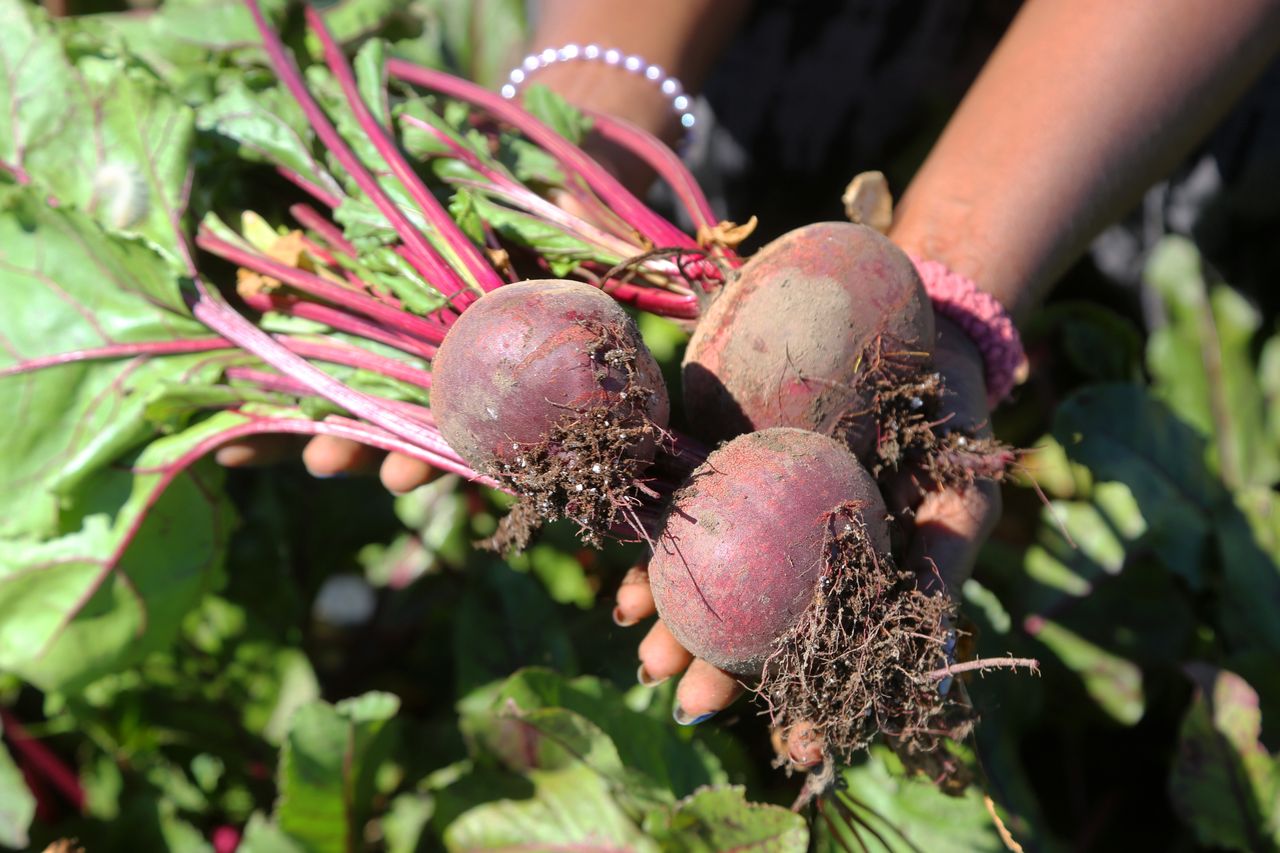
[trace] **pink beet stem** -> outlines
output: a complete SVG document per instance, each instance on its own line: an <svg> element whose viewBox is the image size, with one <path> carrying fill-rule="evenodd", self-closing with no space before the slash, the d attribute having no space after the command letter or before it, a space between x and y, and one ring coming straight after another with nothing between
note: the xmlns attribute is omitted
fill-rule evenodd
<svg viewBox="0 0 1280 853"><path fill-rule="evenodd" d="M357 252L355 246L345 239L343 231L313 208L304 204L292 204L289 209L290 214L304 227L314 231L322 237L332 248L349 257L356 258Z"/></svg>
<svg viewBox="0 0 1280 853"><path fill-rule="evenodd" d="M598 245L622 259L642 253L643 249L622 238L602 230L592 223L573 214L531 191L505 172L495 169L482 161L471 151L438 128L414 116L406 115L400 118L404 123L430 134L447 147L453 156L480 174L490 182L491 186L472 181L454 180L455 184L473 187L501 198L515 207L537 215L579 238Z"/></svg>
<svg viewBox="0 0 1280 853"><path fill-rule="evenodd" d="M283 297L259 294L242 296L243 302L258 312L276 311L327 325L337 331L349 333L390 346L408 354L429 360L436 353L436 345L424 342L420 339L382 327L323 304L305 301L293 296Z"/></svg>
<svg viewBox="0 0 1280 853"><path fill-rule="evenodd" d="M14 714L7 708L0 707L0 726L16 751L30 762L31 766L56 788L79 810L83 810L85 803L85 794L75 771L45 745L30 735Z"/></svg>
<svg viewBox="0 0 1280 853"><path fill-rule="evenodd" d="M352 70L317 10L308 4L306 11L307 23L320 40L327 65L338 81L349 105L369 139L444 243L447 248L461 263L482 290L488 291L502 285L502 280L488 264L477 248L462 231L404 158L385 127L378 122L361 96Z"/></svg>
<svg viewBox="0 0 1280 853"><path fill-rule="evenodd" d="M445 73L393 58L387 61L387 70L392 76L470 103L487 111L493 116L512 125L544 148L572 174L578 175L613 209L655 246L697 249L695 242L678 228L649 209L602 166L519 106L474 84Z"/></svg>
<svg viewBox="0 0 1280 853"><path fill-rule="evenodd" d="M438 323L377 300L371 296L331 282L320 276L275 260L233 244L205 229L197 231L197 244L206 250L238 265L279 280L299 290L337 305L357 312L384 325L438 344L447 330Z"/></svg>
<svg viewBox="0 0 1280 853"><path fill-rule="evenodd" d="M347 145L307 89L296 66L277 36L267 23L256 0L244 0L254 19L269 58L281 81L288 88L319 138L334 155L361 189L392 225L410 252L409 260L426 279L448 294L465 288L465 284L434 250L398 207L386 194Z"/></svg>
<svg viewBox="0 0 1280 853"><path fill-rule="evenodd" d="M234 344L222 338L114 344L102 347L73 351L23 360L0 369L0 377L34 371L59 365L85 361L114 359L153 355L160 356L210 351L235 348Z"/></svg>
<svg viewBox="0 0 1280 853"><path fill-rule="evenodd" d="M695 296L675 293L654 288L638 286L613 280L606 280L601 287L619 301L650 313L675 319L697 319L700 313L700 308Z"/></svg>
<svg viewBox="0 0 1280 853"><path fill-rule="evenodd" d="M336 208L341 204L342 199L323 189L297 173L282 166L277 166L276 171L288 180L331 209Z"/></svg>
<svg viewBox="0 0 1280 853"><path fill-rule="evenodd" d="M697 228L712 228L718 220L699 184L678 156L663 142L646 131L628 122L595 110L587 110L593 121L593 130L602 137L629 151L650 166L674 191Z"/></svg>
<svg viewBox="0 0 1280 853"><path fill-rule="evenodd" d="M431 373L407 364L357 347L294 337L281 337L281 342L291 350L301 356L364 369L423 388L431 388Z"/></svg>
<svg viewBox="0 0 1280 853"><path fill-rule="evenodd" d="M426 450L437 452L447 449L447 444L434 432L390 409L380 400L346 386L294 353L233 310L218 294L199 283L200 297L192 308L198 319L212 329L263 360L281 372L303 382L316 393L352 413L393 434Z"/></svg>

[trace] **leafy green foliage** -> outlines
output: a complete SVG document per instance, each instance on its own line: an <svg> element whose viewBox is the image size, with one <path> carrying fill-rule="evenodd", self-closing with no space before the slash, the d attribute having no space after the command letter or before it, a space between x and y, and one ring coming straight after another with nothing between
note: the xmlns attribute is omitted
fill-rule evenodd
<svg viewBox="0 0 1280 853"><path fill-rule="evenodd" d="M298 424L341 412L313 396L260 388L242 377L264 363L239 351L166 352L167 345L212 336L190 314L185 248L195 224L235 245L263 252L297 227L283 212L306 195L280 182L280 168L339 200L333 218L357 251L334 264L424 315L441 306L440 293L395 250L395 231L323 146L270 72L249 15L239 0L169 0L154 13L53 21L29 3L0 0L0 99L0 403L9 415L0 431L0 696L85 793L82 815L20 774L10 732L0 753L0 845L26 846L74 835L96 850L212 850L215 833L241 832L244 851L596 848L639 850L1002 850L1005 830L1029 848L1173 847L1189 829L1202 845L1259 850L1280 843L1280 684L1273 665L1280 648L1280 339L1247 300L1210 276L1185 240L1161 245L1146 276L1164 323L1148 335L1104 304L1055 303L1030 330L1049 366L1008 420L1041 448L1027 463L1047 499L1042 505L1026 480L1005 490L1006 517L963 595L966 638L980 656L1034 655L1043 677L996 675L966 682L982 723L957 752L978 777L973 788L945 794L878 744L803 814L786 810L800 784L771 771L766 731L747 702L692 730L671 722L672 683L651 690L634 685L636 631L617 629L607 614L613 588L638 549L586 552L555 526L524 556L501 559L472 549L510 503L454 476L394 498L370 480L315 481L295 464L229 473L197 457L259 419ZM511 0L349 0L322 12L340 41L362 46L354 61L360 93L411 156L413 166L477 244L495 235L567 275L585 259L609 266L637 253L620 235L548 218L530 191L571 190L559 160L514 132L481 132L465 105L386 84L384 56L407 56L493 84L519 56L524 4ZM277 1L265 4L334 124L418 228L426 221L377 154L295 16ZM425 359L287 314L265 314L259 328L307 342L334 341L422 372ZM325 364L335 378L388 400L423 404L423 388L356 365ZM548 91L531 87L526 105L567 139L579 140L589 123ZM668 375L676 376L685 332L646 314L640 326ZM358 618L337 621L317 599L356 575L368 580ZM121 357L33 368L50 356L114 346ZM199 256L210 285L231 286L230 270ZM53 816L34 820L37 798Z"/></svg>

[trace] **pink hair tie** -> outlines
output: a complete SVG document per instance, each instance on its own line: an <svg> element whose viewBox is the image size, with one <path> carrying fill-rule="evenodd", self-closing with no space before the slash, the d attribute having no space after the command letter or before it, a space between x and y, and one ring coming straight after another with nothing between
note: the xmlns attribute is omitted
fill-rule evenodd
<svg viewBox="0 0 1280 853"><path fill-rule="evenodd" d="M938 313L959 325L979 350L983 359L988 406L993 409L1008 396L1014 387L1026 378L1028 365L1020 337L1007 311L992 295L979 289L972 280L949 269L942 263L910 256L923 282L925 290Z"/></svg>

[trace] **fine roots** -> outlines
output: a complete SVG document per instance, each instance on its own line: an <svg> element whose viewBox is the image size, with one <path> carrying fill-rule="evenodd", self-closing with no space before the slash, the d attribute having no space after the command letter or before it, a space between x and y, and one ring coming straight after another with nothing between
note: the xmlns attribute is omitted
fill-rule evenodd
<svg viewBox="0 0 1280 853"><path fill-rule="evenodd" d="M858 425L873 424L875 430L874 449L867 463L874 477L906 467L923 472L932 481L943 486L965 485L979 479L999 480L1016 460L1016 453L1006 445L991 438L979 438L964 430L950 429L946 418L940 414L945 396L949 393L940 374L932 370L926 354L906 351L883 338L876 338L862 355L854 387L860 398L867 401L865 408L846 413L836 427L837 435Z"/></svg>
<svg viewBox="0 0 1280 853"><path fill-rule="evenodd" d="M806 722L823 744L829 767L832 759L846 763L855 752L865 749L877 734L884 735L900 754L919 757L936 752L947 738L963 734L971 718L967 707L940 692L936 673L947 666L952 604L944 595L920 592L912 575L897 568L890 557L875 552L863 527L856 504L846 504L830 513L822 576L809 609L777 644L766 664L757 692L765 703L773 725L783 729Z"/></svg>
<svg viewBox="0 0 1280 853"><path fill-rule="evenodd" d="M518 496L518 502L500 522L495 535L479 544L494 551L523 550L543 523L567 517L577 523L582 541L597 548L611 531L630 531L641 539L647 535L637 512L643 494L651 494L640 479L649 457L641 449L654 446L666 435L646 416L647 408L654 391L641 380L636 369L636 351L628 343L623 330L597 323L587 323L596 336L589 353L598 380L605 388L622 383L609 402L584 409L566 409L541 442L513 447L512 458L494 475Z"/></svg>

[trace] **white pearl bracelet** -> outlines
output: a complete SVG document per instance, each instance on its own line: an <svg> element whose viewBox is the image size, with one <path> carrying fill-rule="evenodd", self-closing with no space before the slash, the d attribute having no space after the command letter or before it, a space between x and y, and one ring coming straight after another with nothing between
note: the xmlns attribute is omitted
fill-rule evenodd
<svg viewBox="0 0 1280 853"><path fill-rule="evenodd" d="M568 44L559 48L548 48L528 55L509 73L507 82L499 89L502 97L512 100L533 73L556 63L575 61L600 62L646 79L657 85L662 94L667 97L686 134L691 132L697 120L691 109L692 101L677 78L666 74L662 68L636 55L629 55L615 48L603 48L596 44L582 45Z"/></svg>

